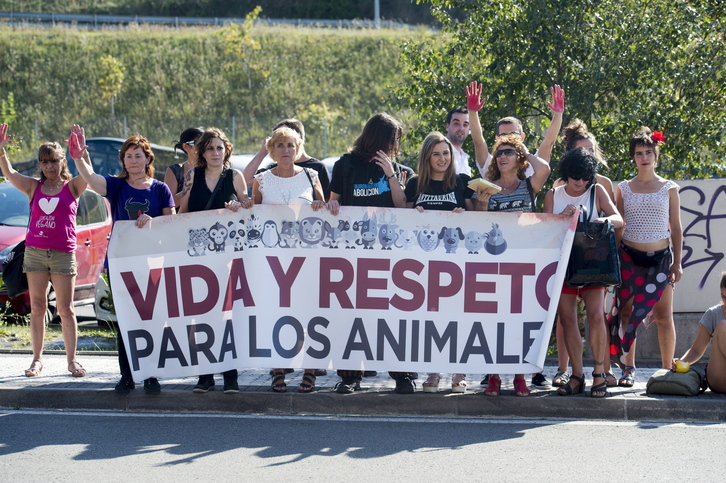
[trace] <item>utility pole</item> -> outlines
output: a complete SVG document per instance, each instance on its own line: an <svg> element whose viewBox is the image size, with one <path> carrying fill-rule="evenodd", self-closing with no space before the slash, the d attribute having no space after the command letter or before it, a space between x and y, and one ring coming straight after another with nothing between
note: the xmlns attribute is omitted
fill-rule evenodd
<svg viewBox="0 0 726 483"><path fill-rule="evenodd" d="M374 21L376 29L380 29L381 25L380 12L380 0L374 0Z"/></svg>

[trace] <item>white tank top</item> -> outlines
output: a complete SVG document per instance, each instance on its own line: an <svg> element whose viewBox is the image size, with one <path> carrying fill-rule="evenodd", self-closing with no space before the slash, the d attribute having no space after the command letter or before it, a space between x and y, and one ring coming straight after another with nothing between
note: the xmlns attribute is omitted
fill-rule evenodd
<svg viewBox="0 0 726 483"><path fill-rule="evenodd" d="M259 190L262 195L262 204L282 204L286 205L305 204L310 204L314 200L313 185L318 175L317 171L307 168L301 168L304 170L289 178L284 178L274 175L270 169L254 176L259 184ZM310 177L304 173L306 170Z"/></svg>
<svg viewBox="0 0 726 483"><path fill-rule="evenodd" d="M628 181L623 181L619 185L623 201L624 212L622 213L625 223L623 235L624 240L636 243L649 243L670 238L670 201L669 190L678 186L675 182L668 180L660 190L654 193L634 193L630 188Z"/></svg>
<svg viewBox="0 0 726 483"><path fill-rule="evenodd" d="M596 189L596 185L594 184L582 194L577 197L570 196L565 192L565 185L555 188L554 193L553 214L559 214L564 210L566 206L571 204L578 207L581 205L586 207L589 212L588 222L598 218L597 194L592 203L596 206L590 207L590 194L592 190Z"/></svg>

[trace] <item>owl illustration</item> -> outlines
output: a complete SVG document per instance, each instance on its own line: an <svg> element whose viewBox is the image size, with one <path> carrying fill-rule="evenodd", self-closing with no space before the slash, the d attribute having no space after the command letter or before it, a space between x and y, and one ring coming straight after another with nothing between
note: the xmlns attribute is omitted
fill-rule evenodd
<svg viewBox="0 0 726 483"><path fill-rule="evenodd" d="M440 240L438 234L436 230L427 225L417 232L418 241L419 245L424 251L429 252L433 251L439 246Z"/></svg>
<svg viewBox="0 0 726 483"><path fill-rule="evenodd" d="M280 241L280 234L279 234L276 222L272 220L267 220L264 225L261 235L261 239L263 244L266 248L270 248L278 246Z"/></svg>

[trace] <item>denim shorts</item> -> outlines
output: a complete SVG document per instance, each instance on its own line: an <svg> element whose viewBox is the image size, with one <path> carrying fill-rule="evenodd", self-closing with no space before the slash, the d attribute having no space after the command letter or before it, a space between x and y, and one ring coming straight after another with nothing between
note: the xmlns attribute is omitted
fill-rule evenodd
<svg viewBox="0 0 726 483"><path fill-rule="evenodd" d="M66 252L49 249L40 249L26 246L23 264L23 271L26 273L30 272L53 273L64 275L77 275L77 266L75 252Z"/></svg>

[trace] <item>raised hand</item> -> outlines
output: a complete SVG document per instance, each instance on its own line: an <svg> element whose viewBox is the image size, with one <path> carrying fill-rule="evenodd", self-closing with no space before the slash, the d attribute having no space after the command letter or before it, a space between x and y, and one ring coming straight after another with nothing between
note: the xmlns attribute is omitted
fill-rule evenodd
<svg viewBox="0 0 726 483"><path fill-rule="evenodd" d="M85 135L84 128L76 124L71 126L69 139L65 141L69 146L69 151L72 159L77 160L81 158L88 147L85 142Z"/></svg>
<svg viewBox="0 0 726 483"><path fill-rule="evenodd" d="M4 123L3 123L1 124L0 125L0 149L4 148L9 142L11 137L8 133L8 124Z"/></svg>
<svg viewBox="0 0 726 483"><path fill-rule="evenodd" d="M75 124L71 126L71 133L76 133L78 137L80 145L85 146L86 141L84 128L76 124Z"/></svg>
<svg viewBox="0 0 726 483"><path fill-rule="evenodd" d="M552 102L547 104L550 110L556 113L563 113L565 108L565 102L564 104L565 96L565 91L558 85L554 85L551 89Z"/></svg>
<svg viewBox="0 0 726 483"><path fill-rule="evenodd" d="M468 110L477 112L486 104L486 99L481 100L481 94L483 85L473 81L470 85L466 87L467 107Z"/></svg>
<svg viewBox="0 0 726 483"><path fill-rule="evenodd" d="M81 159L83 155L87 148L84 142L82 144L80 139L84 136L80 135L75 132L72 132L67 142L69 146L69 151L72 159L77 160Z"/></svg>

